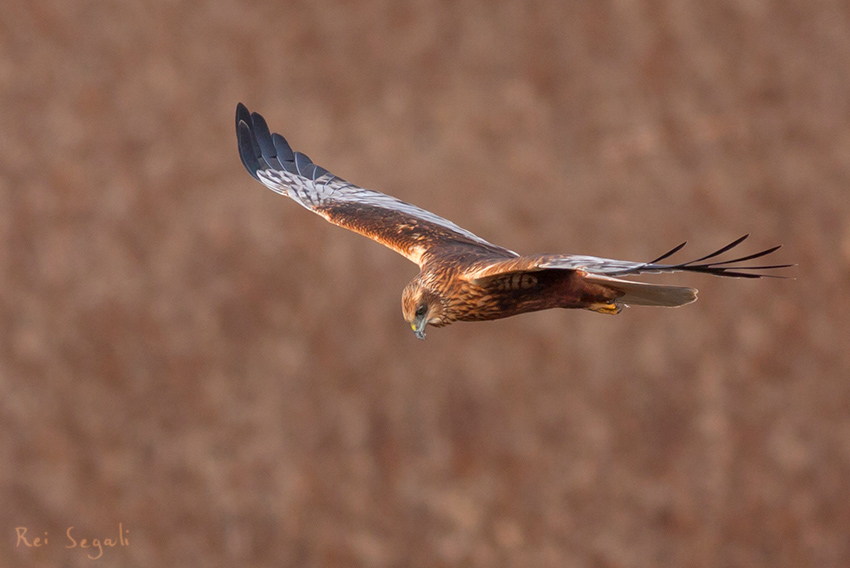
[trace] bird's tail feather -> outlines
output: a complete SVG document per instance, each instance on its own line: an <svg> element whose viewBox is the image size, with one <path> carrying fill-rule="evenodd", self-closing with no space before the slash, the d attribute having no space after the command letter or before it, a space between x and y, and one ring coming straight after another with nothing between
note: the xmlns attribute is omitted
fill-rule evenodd
<svg viewBox="0 0 850 568"><path fill-rule="evenodd" d="M588 274L585 279L594 283L615 291L622 294L613 301L617 306L634 305L676 307L692 303L697 300L697 290L689 287L671 286L624 280L605 276Z"/></svg>

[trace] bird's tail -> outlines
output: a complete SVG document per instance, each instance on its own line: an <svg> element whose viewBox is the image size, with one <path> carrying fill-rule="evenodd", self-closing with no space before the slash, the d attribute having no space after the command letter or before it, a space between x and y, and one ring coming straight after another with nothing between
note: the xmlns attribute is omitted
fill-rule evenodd
<svg viewBox="0 0 850 568"><path fill-rule="evenodd" d="M634 305L676 307L694 302L697 298L697 289L688 287L661 285L619 279L600 275L588 274L585 279L596 284L617 292L618 296L613 303L617 311L610 310L614 314L621 308L628 305Z"/></svg>

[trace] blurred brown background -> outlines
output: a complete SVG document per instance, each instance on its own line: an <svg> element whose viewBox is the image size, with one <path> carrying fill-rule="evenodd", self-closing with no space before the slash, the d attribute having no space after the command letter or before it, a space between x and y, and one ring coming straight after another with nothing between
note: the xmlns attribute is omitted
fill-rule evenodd
<svg viewBox="0 0 850 568"><path fill-rule="evenodd" d="M850 9L845 1L484 1L124 2L7 0L0 15L0 519L1 566L91 566L85 550L66 548L68 526L76 538L117 538L120 522L131 544L104 550L100 566L268 566L837 567L850 565L850 108ZM776 261L799 263L795 280L740 281L677 274L660 280L699 286L702 301L681 310L630 309L617 317L555 310L486 324L457 324L417 341L401 318L400 291L417 269L387 249L324 222L252 180L238 160L232 115L241 100L320 164L343 177L426 207L499 244L524 252L575 252L643 261L686 239L690 257L708 252L746 232L754 234L744 252L784 242ZM50 538L45 548L17 547L16 527Z"/></svg>

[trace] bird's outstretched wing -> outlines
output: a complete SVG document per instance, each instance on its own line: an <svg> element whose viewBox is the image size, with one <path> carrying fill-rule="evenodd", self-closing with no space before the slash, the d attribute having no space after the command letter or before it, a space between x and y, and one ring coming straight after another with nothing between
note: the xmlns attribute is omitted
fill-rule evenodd
<svg viewBox="0 0 850 568"><path fill-rule="evenodd" d="M517 272L531 272L554 269L561 270L579 270L588 274L611 277L623 276L642 273L664 273L682 271L703 273L726 277L748 278L781 277L764 271L791 267L793 264L762 265L748 266L739 264L769 255L779 249L781 244L749 255L727 260L706 262L719 256L742 243L750 235L744 235L713 253L691 261L675 264L660 264L666 259L683 248L686 243L682 243L663 255L650 262L637 262L608 259L589 256L548 254L518 257L513 259L495 261L479 267L465 275L466 279L479 285L489 278Z"/></svg>
<svg viewBox="0 0 850 568"><path fill-rule="evenodd" d="M236 111L236 126L239 152L244 165L251 175L275 192L289 197L306 208L320 215L330 222L368 237L394 250L420 266L433 251L442 246L464 244L486 249L500 259L516 257L516 253L494 245L449 221L430 212L382 193L358 187L314 164L305 154L293 151L282 135L275 133L271 134L265 121L259 114L251 112L240 102Z"/></svg>

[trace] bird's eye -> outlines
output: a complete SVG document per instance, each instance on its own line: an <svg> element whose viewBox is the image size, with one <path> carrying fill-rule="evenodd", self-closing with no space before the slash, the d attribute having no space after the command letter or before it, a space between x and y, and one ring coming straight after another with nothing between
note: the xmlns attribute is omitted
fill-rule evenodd
<svg viewBox="0 0 850 568"><path fill-rule="evenodd" d="M415 312L415 316L418 317L424 316L427 310L427 306L423 304L418 307L417 308Z"/></svg>

